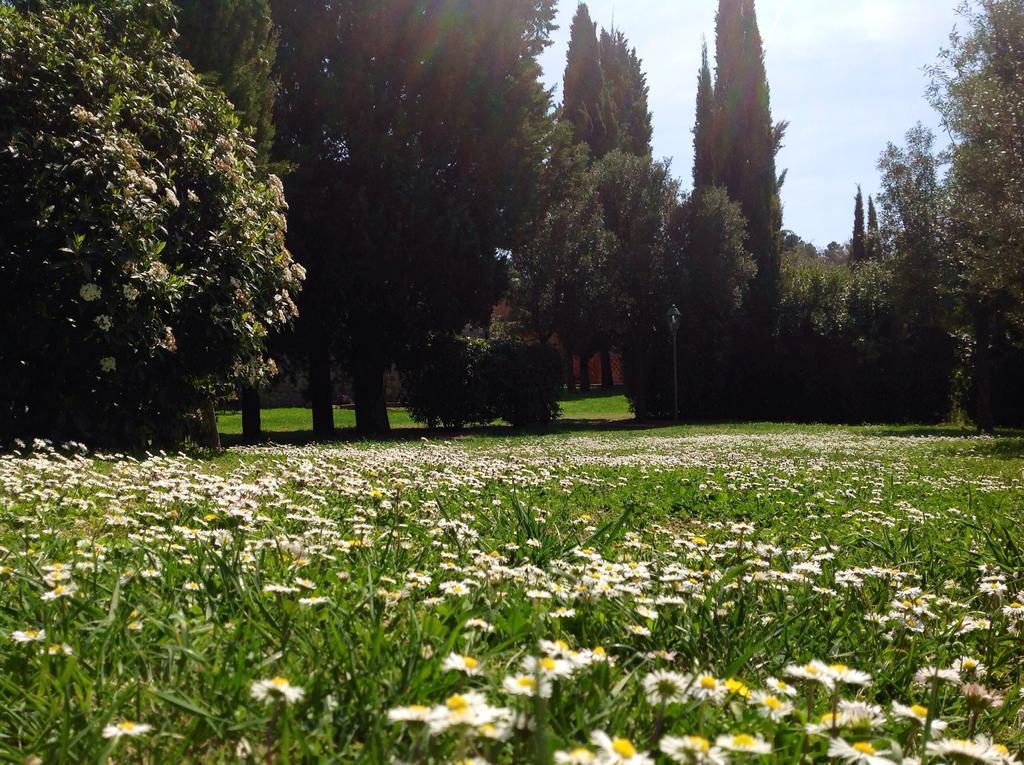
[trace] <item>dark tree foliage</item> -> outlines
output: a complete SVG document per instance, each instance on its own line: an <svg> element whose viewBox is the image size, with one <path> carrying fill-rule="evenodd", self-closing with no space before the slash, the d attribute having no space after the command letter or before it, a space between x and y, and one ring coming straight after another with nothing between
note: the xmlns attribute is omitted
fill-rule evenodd
<svg viewBox="0 0 1024 765"><path fill-rule="evenodd" d="M715 105L714 86L708 56L707 42L702 45L702 64L698 77L698 87L696 103L696 120L694 130L694 155L693 182L695 191L699 191L714 184L716 179L715 159L716 155L715 148Z"/></svg>
<svg viewBox="0 0 1024 765"><path fill-rule="evenodd" d="M775 156L780 147L785 125L773 125L762 42L753 0L720 0L716 28L716 65L714 134L716 138L714 154L715 183L726 188L731 198L739 203L747 220L749 247L758 269L751 296L752 321L760 325L752 328L764 333L769 332L773 307L777 300L781 224L780 181L776 173Z"/></svg>
<svg viewBox="0 0 1024 765"><path fill-rule="evenodd" d="M882 247L878 217L873 196L869 196L868 200L867 221L867 226L865 242L865 257L869 260L876 260L882 256Z"/></svg>
<svg viewBox="0 0 1024 765"><path fill-rule="evenodd" d="M573 142L563 122L556 127L548 159L541 170L537 198L540 203L527 223L525 239L512 251L511 299L524 315L524 325L538 342L546 345L556 333L564 351L586 357L599 349L614 325L610 312L611 288L608 271L608 259L611 253L610 236L605 228L594 175L589 169L585 148Z"/></svg>
<svg viewBox="0 0 1024 765"><path fill-rule="evenodd" d="M743 363L738 342L744 323L743 304L756 268L747 248L746 222L739 207L721 187L706 187L697 190L679 206L672 225L670 246L678 271L678 283L673 300L682 313L678 348L681 356L679 400L682 410L691 418L725 417L737 395L734 369ZM663 416L669 416L671 385L661 399Z"/></svg>
<svg viewBox="0 0 1024 765"><path fill-rule="evenodd" d="M277 125L280 157L298 168L285 182L292 197L296 257L308 259L323 326L336 330L336 346L352 371L358 429L368 434L388 429L382 380L385 368L432 335L459 330L469 322L485 324L503 283L505 264L497 253L513 246L542 162L548 128L549 96L539 81L537 57L547 44L554 14L553 0L384 0L372 3L353 0L342 2L273 3L281 38L281 84Z"/></svg>
<svg viewBox="0 0 1024 765"><path fill-rule="evenodd" d="M777 342L779 381L773 416L787 420L854 423L875 422L942 422L948 415L952 381L957 362L957 346L948 333L906 321L899 309L900 298L891 262L865 262L855 269L820 259L788 255L783 264Z"/></svg>
<svg viewBox="0 0 1024 765"><path fill-rule="evenodd" d="M597 32L597 25L590 17L588 6L581 2L571 24L566 66L563 81L563 100L560 117L572 125L574 141L587 146L593 158L599 159L613 149L617 129L601 66L601 49Z"/></svg>
<svg viewBox="0 0 1024 765"><path fill-rule="evenodd" d="M887 248L894 253L894 273L901 314L915 325L943 328L951 327L954 273L948 236L946 190L942 182L940 162L934 149L935 135L919 124L907 133L905 147L889 144L879 161L883 191L879 198L883 233Z"/></svg>
<svg viewBox="0 0 1024 765"><path fill-rule="evenodd" d="M850 262L854 264L860 263L867 259L867 252L865 222L865 214L862 190L858 184L854 208L854 220L853 233L850 246Z"/></svg>
<svg viewBox="0 0 1024 765"><path fill-rule="evenodd" d="M639 155L650 155L653 131L652 118L648 103L649 90L641 60L622 32L617 30L602 30L599 45L601 71L606 92L606 101L612 115L613 134L611 145L624 152Z"/></svg>
<svg viewBox="0 0 1024 765"><path fill-rule="evenodd" d="M174 0L177 33L176 48L208 81L222 90L234 107L244 128L251 130L258 157L264 165L269 157L273 139L273 109L275 86L272 77L276 48L276 33L270 11L269 0Z"/></svg>
<svg viewBox="0 0 1024 765"><path fill-rule="evenodd" d="M628 394L637 417L645 420L648 416L649 393L657 350L665 342L664 315L670 303L673 267L669 257L668 236L669 220L677 204L678 185L670 176L667 166L650 158L615 151L606 156L594 169L605 225L612 238L608 269L613 298L611 306L615 320L617 345L622 348Z"/></svg>

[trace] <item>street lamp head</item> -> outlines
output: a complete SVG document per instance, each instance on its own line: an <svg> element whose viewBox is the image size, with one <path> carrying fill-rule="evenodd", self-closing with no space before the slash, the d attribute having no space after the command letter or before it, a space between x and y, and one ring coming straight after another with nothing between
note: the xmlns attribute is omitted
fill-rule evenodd
<svg viewBox="0 0 1024 765"><path fill-rule="evenodd" d="M677 307L673 304L669 309L667 315L668 324L671 331L674 335L678 331L681 321L681 313Z"/></svg>

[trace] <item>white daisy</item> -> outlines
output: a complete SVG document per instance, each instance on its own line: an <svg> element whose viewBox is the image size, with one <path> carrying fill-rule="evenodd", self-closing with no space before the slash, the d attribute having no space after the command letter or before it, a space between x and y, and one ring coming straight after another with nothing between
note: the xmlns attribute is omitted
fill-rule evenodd
<svg viewBox="0 0 1024 765"><path fill-rule="evenodd" d="M275 701L281 699L290 704L301 700L304 696L304 689L294 686L284 677L278 676L273 678L258 681L253 684L251 690L252 697L261 701Z"/></svg>

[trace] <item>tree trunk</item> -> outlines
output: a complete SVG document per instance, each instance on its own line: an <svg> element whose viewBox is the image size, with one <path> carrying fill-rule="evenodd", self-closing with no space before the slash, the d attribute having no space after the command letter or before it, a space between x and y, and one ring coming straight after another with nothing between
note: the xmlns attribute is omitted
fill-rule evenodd
<svg viewBox="0 0 1024 765"><path fill-rule="evenodd" d="M318 439L333 439L335 435L331 373L331 360L329 347L325 338L319 334L311 336L308 350L309 396L311 402L314 434Z"/></svg>
<svg viewBox="0 0 1024 765"><path fill-rule="evenodd" d="M202 445L206 448L219 451L221 448L221 444L218 427L215 402L212 398L205 405L202 412L203 418L203 441Z"/></svg>
<svg viewBox="0 0 1024 765"><path fill-rule="evenodd" d="M355 402L356 428L361 435L381 435L390 432L384 385L384 369L382 365L362 354L358 354L353 363L353 391Z"/></svg>
<svg viewBox="0 0 1024 765"><path fill-rule="evenodd" d="M600 352L601 364L601 386L605 389L609 389L614 387L614 378L612 365L611 350L605 349Z"/></svg>
<svg viewBox="0 0 1024 765"><path fill-rule="evenodd" d="M975 416L978 429L986 433L994 433L994 423L992 379L991 332L991 310L986 305L976 305L973 311L973 319L975 340L974 357Z"/></svg>
<svg viewBox="0 0 1024 765"><path fill-rule="evenodd" d="M566 375L565 380L566 388L568 393L574 393L576 389L575 379L574 360L573 354L567 350L565 353Z"/></svg>
<svg viewBox="0 0 1024 765"><path fill-rule="evenodd" d="M591 388L590 370L589 369L591 356L581 356L580 359L580 385L579 385L581 392L589 392Z"/></svg>
<svg viewBox="0 0 1024 765"><path fill-rule="evenodd" d="M261 414L261 404L259 390L253 387L243 387L240 393L240 399L242 415L243 442L247 444L259 443L262 439Z"/></svg>

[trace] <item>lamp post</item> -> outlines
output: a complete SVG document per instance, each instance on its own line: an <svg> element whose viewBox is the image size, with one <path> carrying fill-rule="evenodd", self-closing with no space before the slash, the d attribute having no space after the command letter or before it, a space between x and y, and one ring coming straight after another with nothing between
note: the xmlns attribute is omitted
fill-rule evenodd
<svg viewBox="0 0 1024 765"><path fill-rule="evenodd" d="M668 311L667 316L668 325L672 336L673 360L673 385L674 421L679 421L678 384L677 339L677 335L681 322L681 313L677 307L673 304Z"/></svg>

